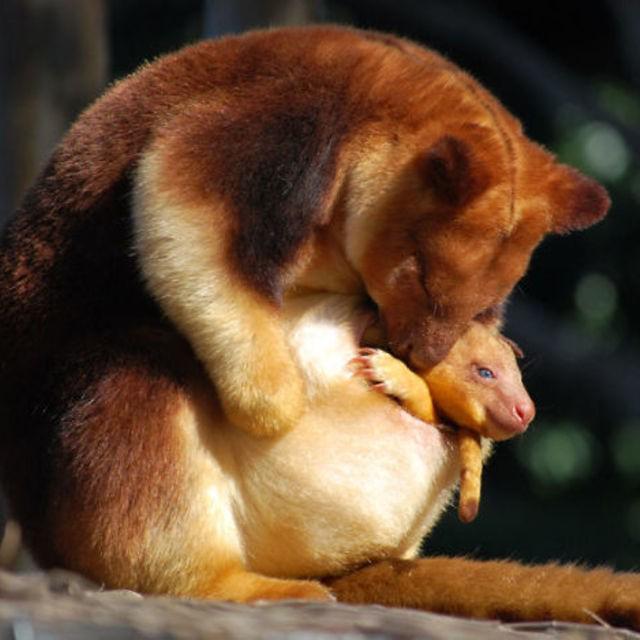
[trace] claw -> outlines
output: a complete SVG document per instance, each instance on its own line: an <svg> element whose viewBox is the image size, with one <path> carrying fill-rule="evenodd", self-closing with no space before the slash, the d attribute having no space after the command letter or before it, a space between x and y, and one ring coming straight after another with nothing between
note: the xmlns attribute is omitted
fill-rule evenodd
<svg viewBox="0 0 640 640"><path fill-rule="evenodd" d="M371 390L386 395L391 395L391 389L384 377L384 373L376 366L374 358L381 353L379 349L364 347L358 350L358 355L354 357L349 361L348 365L353 371L352 376L366 380Z"/></svg>
<svg viewBox="0 0 640 640"><path fill-rule="evenodd" d="M361 368L353 372L353 376L363 378L371 382L376 382L381 381L376 371L368 368Z"/></svg>

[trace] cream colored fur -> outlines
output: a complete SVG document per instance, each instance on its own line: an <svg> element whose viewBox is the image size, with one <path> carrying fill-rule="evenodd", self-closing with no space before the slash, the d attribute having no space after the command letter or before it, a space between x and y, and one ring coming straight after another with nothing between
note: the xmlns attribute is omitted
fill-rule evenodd
<svg viewBox="0 0 640 640"><path fill-rule="evenodd" d="M133 214L136 251L149 290L181 332L187 338L218 388L226 413L235 424L260 435L272 435L281 426L293 426L303 411L302 381L287 345L277 311L258 298L242 283L237 281L228 264L226 240L230 237L222 205L212 195L207 205L187 205L182 198L165 187L162 178L166 169L158 151L150 150L142 159L139 165L133 200Z"/></svg>
<svg viewBox="0 0 640 640"><path fill-rule="evenodd" d="M237 553L236 562L250 571L284 577L313 577L336 573L374 558L411 557L448 502L459 471L456 448L449 436L405 413L394 401L370 391L362 380L352 377L347 364L356 354L363 321L357 297L320 295L285 303L287 331L308 387L309 408L294 429L276 439L258 439L224 421L214 398L201 395L179 417L191 474L189 522L181 522L181 532L210 542L210 558L217 558L219 549ZM221 557L219 573L223 573L230 558Z"/></svg>

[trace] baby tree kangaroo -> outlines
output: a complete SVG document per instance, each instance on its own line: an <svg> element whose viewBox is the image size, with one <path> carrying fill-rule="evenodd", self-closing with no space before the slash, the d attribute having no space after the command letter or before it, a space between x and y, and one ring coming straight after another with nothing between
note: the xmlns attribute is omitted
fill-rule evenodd
<svg viewBox="0 0 640 640"><path fill-rule="evenodd" d="M489 446L482 447L481 437L493 440L503 440L524 432L534 416L535 408L522 383L515 355L522 355L516 344L500 335L496 330L473 322L469 329L460 337L444 360L421 375L414 373L405 364L388 353L379 349L363 348L352 362L356 365L358 374L367 379L375 390L396 398L407 411L428 423L438 423L441 416L456 424L461 469L460 476L459 518L466 523L476 518L479 506L483 457L489 454ZM364 339L372 339L370 331Z"/></svg>

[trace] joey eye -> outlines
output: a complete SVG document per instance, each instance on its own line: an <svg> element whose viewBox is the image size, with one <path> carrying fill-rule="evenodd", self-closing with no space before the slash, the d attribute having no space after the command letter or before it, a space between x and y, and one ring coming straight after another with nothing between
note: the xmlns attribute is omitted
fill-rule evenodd
<svg viewBox="0 0 640 640"><path fill-rule="evenodd" d="M494 373L491 369L484 367L477 367L476 369L477 373L481 378L486 379L492 379L496 378Z"/></svg>

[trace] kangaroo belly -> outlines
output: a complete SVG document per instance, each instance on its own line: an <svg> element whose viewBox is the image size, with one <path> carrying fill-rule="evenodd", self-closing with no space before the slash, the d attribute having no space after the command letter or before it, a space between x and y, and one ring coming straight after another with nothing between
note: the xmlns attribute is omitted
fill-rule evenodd
<svg viewBox="0 0 640 640"><path fill-rule="evenodd" d="M352 377L347 364L358 348L357 308L353 299L339 296L321 296L291 305L291 341L308 381L310 402L306 413L294 429L277 439L257 439L212 417L209 424L195 424L202 442L195 467L201 469L197 475L203 505L239 540L233 545L243 549L245 564L253 571L279 576L317 576L338 572L374 558L411 556L426 533L434 525L448 501L458 473L457 453L451 437L405 413L395 402L368 389L362 381ZM194 421L207 422L207 408L194 413ZM211 501L224 499L224 505L211 509ZM212 522L211 529L219 532L220 526Z"/></svg>
<svg viewBox="0 0 640 640"><path fill-rule="evenodd" d="M442 512L456 478L457 457L448 438L435 429L410 417L384 398L366 397L356 390L343 396L343 407L333 403L319 405L289 434L270 446L254 442L250 465L244 479L245 510L242 528L252 569L268 574L316 576L340 571L373 558L404 557L411 554Z"/></svg>

